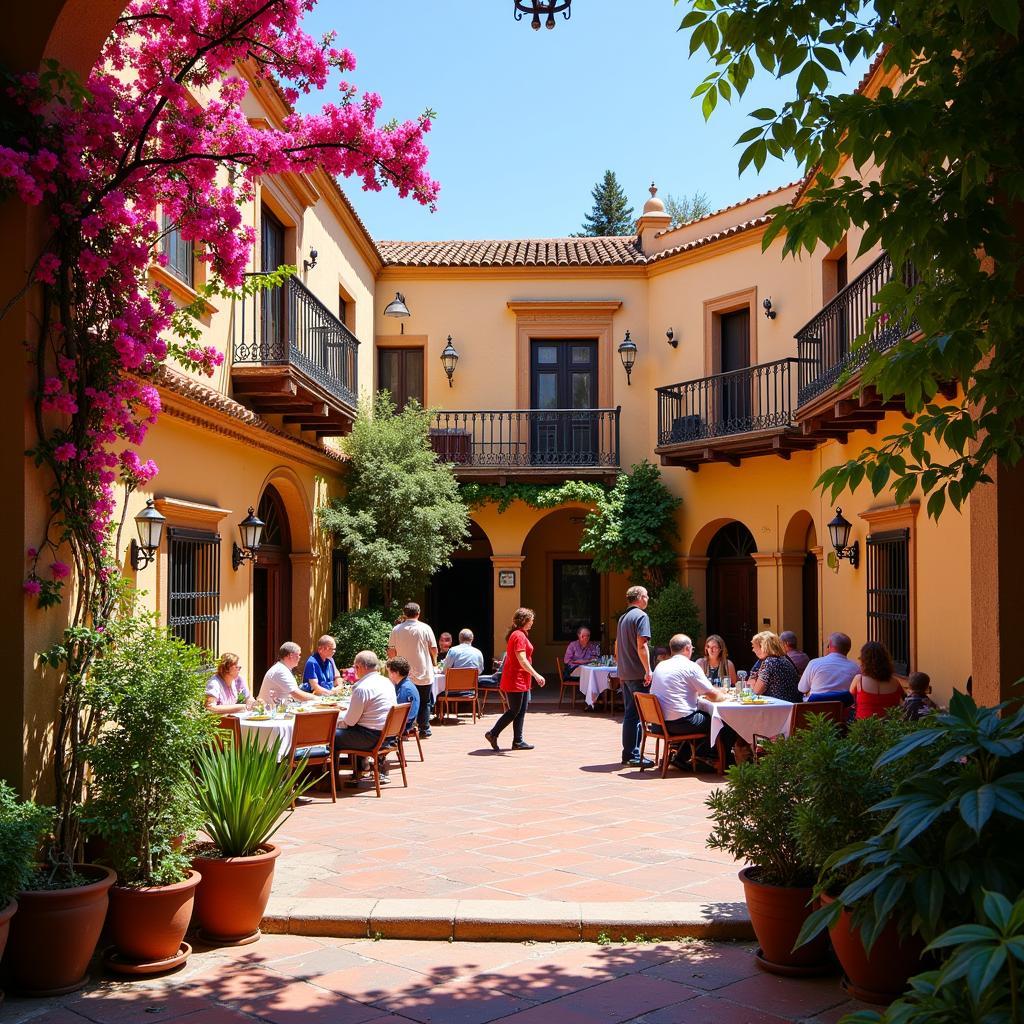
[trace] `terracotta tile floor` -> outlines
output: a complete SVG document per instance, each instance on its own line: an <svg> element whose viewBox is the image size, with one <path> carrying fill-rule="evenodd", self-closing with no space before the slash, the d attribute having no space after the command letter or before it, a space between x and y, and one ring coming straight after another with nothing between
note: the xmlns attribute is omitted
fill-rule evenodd
<svg viewBox="0 0 1024 1024"><path fill-rule="evenodd" d="M669 778L620 767L621 721L602 713L559 712L554 704L537 701L528 714L525 737L537 747L534 751L493 753L482 735L498 716L493 711L475 725L464 715L457 724L434 725L432 738L423 741L426 762L419 763L411 749L408 790L396 769L380 800L371 786L357 791L340 789L336 806L318 794L313 804L301 806L276 835L282 850L275 879L274 896L505 899L520 897L562 900L608 901L661 899L742 903L742 892L731 857L707 850L703 841L708 829L704 798L717 783L715 775L692 775L670 768ZM507 749L511 741L511 729L500 738Z"/></svg>
<svg viewBox="0 0 1024 1024"><path fill-rule="evenodd" d="M4 1024L130 1024L173 1021L177 1024L386 1024L484 1024L495 1020L508 1024L742 1024L830 1024L860 1005L847 1000L836 977L810 980L778 979L757 971L749 944L672 941L616 944L554 943L466 943L322 939L270 934L255 945L234 950L197 951L183 970L165 979L128 983L97 980L86 991L49 1002L9 998L0 1011Z"/></svg>

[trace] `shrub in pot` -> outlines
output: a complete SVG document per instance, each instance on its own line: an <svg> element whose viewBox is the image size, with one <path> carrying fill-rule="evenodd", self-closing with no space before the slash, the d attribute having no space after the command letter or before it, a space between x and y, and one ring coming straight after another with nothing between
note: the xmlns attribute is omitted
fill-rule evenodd
<svg viewBox="0 0 1024 1024"><path fill-rule="evenodd" d="M797 936L810 911L812 889L819 865L809 860L794 838L795 815L805 795L803 759L813 740L812 731L833 728L828 722L818 721L788 739L770 743L760 760L738 764L729 770L725 784L706 799L714 824L706 845L748 862L740 874L753 928L761 948L757 963L773 973L792 974L818 973L830 967L828 943L823 933L816 941L794 950Z"/></svg>
<svg viewBox="0 0 1024 1024"><path fill-rule="evenodd" d="M191 916L198 877L182 847L193 839L199 822L198 805L187 775L194 758L215 732L215 720L203 707L204 681L210 656L158 627L150 614L125 618L112 626L111 643L95 667L85 700L105 723L98 739L87 752L94 774L93 795L85 809L84 821L87 831L103 840L106 858L118 874L118 883L111 891L107 925L115 949L107 958L107 965L122 973L153 973L180 965L191 950L183 941Z"/></svg>
<svg viewBox="0 0 1024 1024"><path fill-rule="evenodd" d="M1019 704L980 709L969 697L956 693L947 713L930 716L919 731L901 738L877 758L876 771L903 773L892 793L869 808L878 826L870 835L843 848L826 862L823 873L824 884L832 883L835 900L809 920L806 933L847 920L866 950L874 950L894 927L948 960L935 976L949 983L966 976L974 987L959 996L983 1004L982 989L996 983L1002 970L1007 988L1018 991L1024 971L1013 968L1013 958L1024 963L1024 943L1019 939L980 936L984 930L1024 932L1024 918L1017 920L1012 904L1021 902L1020 850L1024 844L1024 711ZM974 943L974 953L958 956L942 952L953 945ZM925 980L914 991L923 997L932 982ZM963 1019L1002 1019L981 1014ZM964 971L947 967L955 958ZM838 877L845 883L840 889L833 884Z"/></svg>
<svg viewBox="0 0 1024 1024"><path fill-rule="evenodd" d="M241 944L259 939L259 928L270 894L275 864L279 849L268 842L291 813L293 800L315 783L315 779L302 779L307 765L304 758L290 771L287 759L279 761L276 748L265 746L257 735L248 733L239 745L208 746L197 756L197 771L190 781L200 809L202 827L211 840L194 848L192 864L202 877L197 894L195 913L203 938L222 944Z"/></svg>

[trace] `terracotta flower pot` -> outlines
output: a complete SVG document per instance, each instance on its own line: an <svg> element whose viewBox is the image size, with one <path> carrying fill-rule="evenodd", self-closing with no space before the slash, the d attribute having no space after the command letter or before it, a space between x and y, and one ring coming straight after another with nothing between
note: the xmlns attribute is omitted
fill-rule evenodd
<svg viewBox="0 0 1024 1024"><path fill-rule="evenodd" d="M110 907L107 923L110 936L122 960L154 964L177 957L192 915L196 891L201 879L198 871L191 871L184 881L170 885L146 888L113 887L110 893Z"/></svg>
<svg viewBox="0 0 1024 1024"><path fill-rule="evenodd" d="M10 921L18 908L18 904L16 900L12 900L6 907L0 908L0 958L2 958L7 941L10 928Z"/></svg>
<svg viewBox="0 0 1024 1024"><path fill-rule="evenodd" d="M922 969L921 960L924 945L918 937L901 939L895 921L891 920L872 947L870 954L865 951L859 928L853 925L851 912L844 909L837 924L829 930L833 946L847 979L847 989L855 998L880 1005L887 1005L906 992L908 979ZM821 902L826 905L834 902L834 898L822 894Z"/></svg>
<svg viewBox="0 0 1024 1024"><path fill-rule="evenodd" d="M194 915L204 938L217 942L237 944L259 938L259 926L269 900L276 860L280 852L278 847L267 843L262 853L247 857L214 858L194 857L192 867L202 875L196 894Z"/></svg>
<svg viewBox="0 0 1024 1024"><path fill-rule="evenodd" d="M797 937L812 908L807 906L812 896L812 887L787 887L766 884L757 880L757 868L746 868L739 872L753 928L761 949L758 964L767 971L786 975L819 973L829 969L829 949L828 938L824 933L811 942L794 950Z"/></svg>
<svg viewBox="0 0 1024 1024"><path fill-rule="evenodd" d="M111 869L95 865L75 865L74 871L91 881L75 888L24 891L18 894L18 912L12 919L5 961L10 970L14 987L28 995L56 995L74 991L85 983L88 966L97 944L108 908L108 895L116 876Z"/></svg>

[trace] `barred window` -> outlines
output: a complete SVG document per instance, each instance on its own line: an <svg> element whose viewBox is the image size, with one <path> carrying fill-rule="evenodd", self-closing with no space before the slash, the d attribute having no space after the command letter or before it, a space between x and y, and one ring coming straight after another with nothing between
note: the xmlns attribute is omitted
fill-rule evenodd
<svg viewBox="0 0 1024 1024"><path fill-rule="evenodd" d="M176 277L190 287L194 287L195 280L194 269L194 250L193 243L182 238L179 230L164 213L162 219L163 235L161 243L163 251L167 258L167 269Z"/></svg>
<svg viewBox="0 0 1024 1024"><path fill-rule="evenodd" d="M169 586L167 626L173 634L188 642L217 654L219 650L219 627L220 537L218 533L171 527L168 531L168 566Z"/></svg>
<svg viewBox="0 0 1024 1024"><path fill-rule="evenodd" d="M348 591L349 585L348 564L347 553L336 549L332 553L332 622L341 614L349 611L349 596Z"/></svg>
<svg viewBox="0 0 1024 1024"><path fill-rule="evenodd" d="M909 528L868 535L867 541L867 623L868 639L883 643L892 657L895 672L906 676L910 667L910 613Z"/></svg>

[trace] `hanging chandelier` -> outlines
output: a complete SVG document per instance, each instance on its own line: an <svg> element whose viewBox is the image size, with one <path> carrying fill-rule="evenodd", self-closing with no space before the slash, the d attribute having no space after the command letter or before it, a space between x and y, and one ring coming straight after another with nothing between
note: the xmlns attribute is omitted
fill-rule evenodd
<svg viewBox="0 0 1024 1024"><path fill-rule="evenodd" d="M555 15L561 12L567 21L571 15L571 6L572 0L514 0L514 16L517 21L521 21L524 15L532 15L531 26L535 31L541 28L541 16L545 15L545 27L550 30L555 28Z"/></svg>

